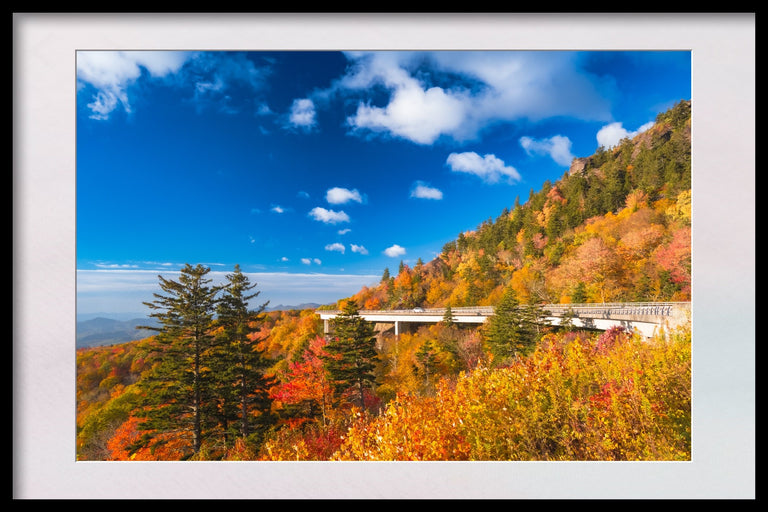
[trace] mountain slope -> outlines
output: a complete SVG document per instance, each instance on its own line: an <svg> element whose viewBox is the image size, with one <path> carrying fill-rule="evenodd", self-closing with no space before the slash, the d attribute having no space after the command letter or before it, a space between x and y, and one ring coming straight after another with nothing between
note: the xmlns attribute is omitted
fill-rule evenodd
<svg viewBox="0 0 768 512"><path fill-rule="evenodd" d="M691 101L682 101L658 117L650 129L609 149L600 148L591 157L575 159L567 173L555 183L547 182L522 205L517 197L513 207L506 209L495 219L488 219L475 230L459 234L456 240L445 245L440 256L425 264L420 261L412 268L403 264L394 277L385 272L379 285L363 289L353 297L364 309L493 305L508 285L514 287L521 300L532 302L588 302L690 300Z"/></svg>

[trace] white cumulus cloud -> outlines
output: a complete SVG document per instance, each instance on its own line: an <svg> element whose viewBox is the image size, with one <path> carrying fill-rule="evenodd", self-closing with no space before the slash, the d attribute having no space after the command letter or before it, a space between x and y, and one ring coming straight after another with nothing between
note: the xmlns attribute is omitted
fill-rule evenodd
<svg viewBox="0 0 768 512"><path fill-rule="evenodd" d="M396 244L384 250L384 254L390 257L396 257L404 255L406 253L406 249Z"/></svg>
<svg viewBox="0 0 768 512"><path fill-rule="evenodd" d="M541 154L549 156L557 163L564 166L569 166L575 156L571 152L572 143L568 137L557 135L552 137L543 139L535 139L527 136L521 137L519 142L529 155L534 155Z"/></svg>
<svg viewBox="0 0 768 512"><path fill-rule="evenodd" d="M624 138L630 138L649 129L655 123L649 122L643 125L637 131L627 131L621 122L615 122L601 128L598 132L596 137L599 145L607 149L609 149L615 146Z"/></svg>
<svg viewBox="0 0 768 512"><path fill-rule="evenodd" d="M352 201L362 203L363 199L359 191L355 189L351 190L339 187L333 187L326 192L326 201L331 204L344 204Z"/></svg>
<svg viewBox="0 0 768 512"><path fill-rule="evenodd" d="M521 177L517 170L511 166L507 166L502 160L491 154L486 154L484 157L474 152L464 152L462 153L451 153L447 159L447 163L450 167L452 171L473 174L481 178L488 183L497 183L502 177L506 177L510 182L520 181Z"/></svg>
<svg viewBox="0 0 768 512"><path fill-rule="evenodd" d="M325 250L328 251L332 251L339 252L343 254L345 253L345 247L343 244L339 243L333 243L325 246Z"/></svg>
<svg viewBox="0 0 768 512"><path fill-rule="evenodd" d="M328 210L321 207L315 207L308 213L311 217L318 221L329 224L334 224L342 222L349 222L350 220L349 216L343 211Z"/></svg>
<svg viewBox="0 0 768 512"><path fill-rule="evenodd" d="M368 251L364 246L360 246L355 244L351 244L351 248L352 252L358 253L360 254L367 255Z"/></svg>
<svg viewBox="0 0 768 512"><path fill-rule="evenodd" d="M316 112L314 102L310 99L295 99L291 107L289 118L291 124L303 128L310 128L316 124Z"/></svg>
<svg viewBox="0 0 768 512"><path fill-rule="evenodd" d="M385 131L420 144L432 144L442 133L451 133L457 129L466 115L464 111L467 107L461 97L439 87L424 89L414 82L401 87L394 92L390 103L385 107L377 107L366 104L360 104L355 115L348 119L349 124L356 129L368 129L374 131Z"/></svg>
<svg viewBox="0 0 768 512"><path fill-rule="evenodd" d="M441 190L420 182L417 182L415 186L412 188L410 196L414 198L440 200L443 198L443 194Z"/></svg>

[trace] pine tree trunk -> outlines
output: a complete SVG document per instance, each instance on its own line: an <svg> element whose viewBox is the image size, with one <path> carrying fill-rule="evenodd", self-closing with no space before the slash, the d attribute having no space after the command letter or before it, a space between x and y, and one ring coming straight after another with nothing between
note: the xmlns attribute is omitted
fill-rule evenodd
<svg viewBox="0 0 768 512"><path fill-rule="evenodd" d="M248 411L246 397L246 384L244 376L241 380L240 390L241 418L241 434L243 438L247 437L249 433Z"/></svg>
<svg viewBox="0 0 768 512"><path fill-rule="evenodd" d="M194 452L197 453L200 451L202 442L201 413L201 393L200 370L200 357L199 344L197 344L195 350L194 377L194 403L193 407L194 415Z"/></svg>
<svg viewBox="0 0 768 512"><path fill-rule="evenodd" d="M360 408L364 410L364 392L363 381L362 379L358 379L359 398L360 402Z"/></svg>

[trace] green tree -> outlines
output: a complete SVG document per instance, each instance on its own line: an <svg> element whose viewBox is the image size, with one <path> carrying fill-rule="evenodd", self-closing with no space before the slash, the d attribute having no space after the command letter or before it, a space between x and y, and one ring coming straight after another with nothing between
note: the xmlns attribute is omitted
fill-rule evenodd
<svg viewBox="0 0 768 512"><path fill-rule="evenodd" d="M372 323L359 316L359 309L355 300L348 300L345 304L341 313L331 321L332 334L325 349L328 355L325 359L326 370L335 392L340 393L354 387L361 408L364 407L365 388L375 385L375 366L378 356L375 346L375 331Z"/></svg>
<svg viewBox="0 0 768 512"><path fill-rule="evenodd" d="M146 418L141 427L147 432L140 441L139 445L148 445L155 435L172 432L191 439L192 455L199 452L204 438L205 410L204 398L209 396L210 370L207 359L214 340L211 327L220 286L210 286L211 280L206 277L210 269L201 265L193 267L187 263L181 270L178 281L158 276L163 293L154 293L155 301L143 303L155 312L148 315L159 320L159 326L139 326L158 332L151 350L157 353L157 364L137 384L144 393L142 404Z"/></svg>
<svg viewBox="0 0 768 512"><path fill-rule="evenodd" d="M431 340L426 340L420 347L416 353L415 356L417 363L415 366L416 374L424 377L424 389L427 393L430 391L433 383L432 381L437 370L438 360L435 349Z"/></svg>
<svg viewBox="0 0 768 512"><path fill-rule="evenodd" d="M574 310L569 306L563 313L560 319L559 328L563 331L569 331L573 330L574 326L574 321L576 317Z"/></svg>
<svg viewBox="0 0 768 512"><path fill-rule="evenodd" d="M273 377L266 375L265 371L272 363L258 347L259 339L255 336L261 316L268 303L261 304L254 310L249 309L249 301L259 296L260 292L249 293L256 287L236 264L233 273L227 275L227 285L217 307L217 343L211 365L216 377L213 399L225 439L232 440L237 434L246 440L254 431L254 420L263 427L269 420L272 401L269 397L269 389L275 382Z"/></svg>
<svg viewBox="0 0 768 512"><path fill-rule="evenodd" d="M571 303L585 303L587 300L587 293L585 284L583 281L579 281L576 286L571 296Z"/></svg>
<svg viewBox="0 0 768 512"><path fill-rule="evenodd" d="M452 310L450 305L448 305L445 310L444 315L442 321L446 326L451 327L455 325L455 319L453 315Z"/></svg>
<svg viewBox="0 0 768 512"><path fill-rule="evenodd" d="M521 306L516 293L512 287L508 287L496 307L494 314L488 320L483 331L483 335L493 356L496 365L502 365L519 356L525 355L533 349L538 338L539 324L539 315L537 306Z"/></svg>

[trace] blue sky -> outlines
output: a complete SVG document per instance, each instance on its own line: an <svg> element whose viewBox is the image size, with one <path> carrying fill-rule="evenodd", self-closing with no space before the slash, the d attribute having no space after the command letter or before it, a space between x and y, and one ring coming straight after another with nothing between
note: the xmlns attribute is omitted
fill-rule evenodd
<svg viewBox="0 0 768 512"><path fill-rule="evenodd" d="M170 277L185 263L209 265L216 281L239 263L271 305L334 302L378 281L386 267L395 272L401 260L412 266L419 257L426 262L438 255L444 244L513 205L517 196L522 202L546 180L555 181L566 172L573 157L582 157L645 129L659 113L691 95L691 52L456 51L424 52L247 52L77 51L77 277L78 313L145 312L142 301L152 300L160 274Z"/></svg>

